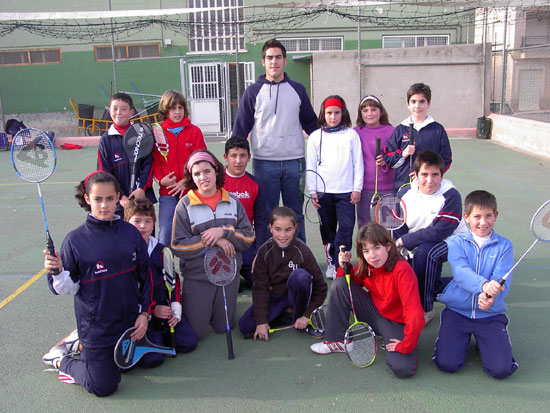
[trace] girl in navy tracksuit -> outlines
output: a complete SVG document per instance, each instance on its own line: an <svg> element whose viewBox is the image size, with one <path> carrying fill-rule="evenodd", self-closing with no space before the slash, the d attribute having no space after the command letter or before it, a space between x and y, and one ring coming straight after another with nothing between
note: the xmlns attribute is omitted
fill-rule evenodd
<svg viewBox="0 0 550 413"><path fill-rule="evenodd" d="M149 276L147 246L138 230L114 214L120 194L119 184L113 176L104 172L96 172L89 175L77 188L76 197L82 207L90 211L85 223L69 233L63 242L60 253L56 252L54 257L45 250L45 268L49 271L57 269L60 274L47 277L53 293L74 295L75 314L82 351L79 359L68 356L65 350L59 350L59 356L48 361L58 371L60 380L67 383L76 383L98 396L107 396L116 391L121 375L113 356L115 344L123 332L130 327L136 326L132 339L141 339L147 331L151 300L151 280Z"/></svg>

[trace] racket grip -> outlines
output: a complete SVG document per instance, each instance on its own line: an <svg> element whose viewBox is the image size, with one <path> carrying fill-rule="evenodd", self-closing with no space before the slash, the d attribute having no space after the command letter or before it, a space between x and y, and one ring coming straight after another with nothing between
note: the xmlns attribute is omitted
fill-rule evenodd
<svg viewBox="0 0 550 413"><path fill-rule="evenodd" d="M505 281L506 281L506 277L502 277L498 282L501 286L504 285ZM492 298L492 295L488 294L486 294L487 298Z"/></svg>
<svg viewBox="0 0 550 413"><path fill-rule="evenodd" d="M229 329L226 330L226 334L228 353L228 359L232 360L233 359L234 359L233 345L232 338L231 330Z"/></svg>
<svg viewBox="0 0 550 413"><path fill-rule="evenodd" d="M376 143L375 158L376 159L380 154L381 147L380 146L381 142L381 138L377 137L376 139Z"/></svg>
<svg viewBox="0 0 550 413"><path fill-rule="evenodd" d="M50 235L49 231L47 231L47 248L50 254L50 255L55 256L55 249L53 240ZM57 268L50 271L49 270L49 274L53 275L57 275L59 274L59 270Z"/></svg>
<svg viewBox="0 0 550 413"><path fill-rule="evenodd" d="M171 344L173 349L175 350L176 349L175 345L176 346L175 332L173 327L172 326L170 330L171 332ZM176 358L176 351L172 357L172 358Z"/></svg>
<svg viewBox="0 0 550 413"><path fill-rule="evenodd" d="M412 123L410 124L409 125L409 137L410 145L414 145L414 124Z"/></svg>
<svg viewBox="0 0 550 413"><path fill-rule="evenodd" d="M345 262L343 265L343 268L346 274L350 274L351 270L351 267L349 262ZM341 246L339 251L343 253L348 251L348 250L345 246Z"/></svg>

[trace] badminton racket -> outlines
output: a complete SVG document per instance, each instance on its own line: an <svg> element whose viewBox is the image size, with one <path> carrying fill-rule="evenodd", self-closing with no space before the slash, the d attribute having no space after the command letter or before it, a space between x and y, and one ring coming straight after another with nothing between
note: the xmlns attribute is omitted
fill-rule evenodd
<svg viewBox="0 0 550 413"><path fill-rule="evenodd" d="M169 302L171 306L172 300L172 291L176 288L177 280L177 274L174 267L174 259L173 254L170 248L166 247L163 250L163 272L165 284L166 288L168 292ZM171 343L173 348L175 348L175 334L174 327L170 326ZM175 358L175 354L173 357Z"/></svg>
<svg viewBox="0 0 550 413"><path fill-rule="evenodd" d="M374 362L377 351L377 345L375 333L368 324L357 319L351 288L350 277L350 263L344 263L345 276L348 286L351 307L354 321L347 329L344 338L344 345L346 353L350 361L356 366L360 368L368 367ZM340 251L344 253L344 247L340 247Z"/></svg>
<svg viewBox="0 0 550 413"><path fill-rule="evenodd" d="M321 220L319 215L318 210L311 199L308 199L305 205L304 210L304 214L309 223L316 224L320 224Z"/></svg>
<svg viewBox="0 0 550 413"><path fill-rule="evenodd" d="M300 191L306 198L311 199L315 199L319 200L324 195L326 190L326 186L324 181L320 174L313 170L303 170L300 176Z"/></svg>
<svg viewBox="0 0 550 413"><path fill-rule="evenodd" d="M398 190L397 193L401 198L408 189L407 187L411 185L412 181L413 165L413 154L409 155L409 182L404 183ZM408 135L409 139L409 145L415 145L414 136L414 124L410 122L409 127L409 131Z"/></svg>
<svg viewBox="0 0 550 413"><path fill-rule="evenodd" d="M140 340L131 340L130 336L138 327L131 327L124 332L119 339L114 349L114 360L118 367L123 369L127 369L135 365L146 354L151 352L174 356L176 352L174 348L170 348L157 345L149 341L145 334Z"/></svg>
<svg viewBox="0 0 550 413"><path fill-rule="evenodd" d="M375 184L374 193L371 199L370 208L370 220L373 221L375 220L375 212L376 206L381 197L378 194L378 168L377 159L380 154L380 145L381 139L377 137L376 139L375 156L375 163L376 167L375 172Z"/></svg>
<svg viewBox="0 0 550 413"><path fill-rule="evenodd" d="M539 241L550 242L550 199L542 205L538 209L533 216L530 225L531 231L535 237L535 239L533 243L506 274L498 281L500 285L504 285L506 280L519 264L529 253ZM487 294L488 299L493 297L491 295Z"/></svg>
<svg viewBox="0 0 550 413"><path fill-rule="evenodd" d="M167 158L169 151L169 147L164 131L162 127L159 123L153 123L152 126L152 131L154 138L156 147L158 151L164 158L167 164L168 162Z"/></svg>
<svg viewBox="0 0 550 413"><path fill-rule="evenodd" d="M217 246L209 247L204 258L204 268L208 280L215 285L222 287L226 323L226 334L228 354L228 359L234 359L233 345L231 331L229 323L225 286L231 283L235 277L237 266L235 256L229 257L225 254L221 248Z"/></svg>
<svg viewBox="0 0 550 413"><path fill-rule="evenodd" d="M382 196L376 206L375 214L377 223L383 226L391 232L393 238L393 231L394 231L400 228L405 224L407 215L405 202L400 198L392 194L387 194Z"/></svg>
<svg viewBox="0 0 550 413"><path fill-rule="evenodd" d="M138 161L145 158L151 154L154 145L154 141L151 129L148 124L142 123L132 123L124 135L123 144L124 149L129 160L131 174L130 187L130 193L134 191L134 187L136 179L136 168ZM145 183L138 182L137 186L138 188Z"/></svg>
<svg viewBox="0 0 550 413"><path fill-rule="evenodd" d="M323 331L324 333L326 320L325 316L327 305L322 305L313 311L309 318L309 324L314 330L319 331ZM268 329L269 334L279 331L287 330L293 328L293 325L283 327Z"/></svg>
<svg viewBox="0 0 550 413"><path fill-rule="evenodd" d="M41 191L40 183L46 180L54 172L56 165L56 153L53 143L43 131L32 128L26 128L17 132L13 138L10 155L12 164L18 176L27 182L36 183L42 211L46 235L46 244L50 255L55 256L55 247L49 231L43 197ZM59 273L57 268L48 273L48 278Z"/></svg>

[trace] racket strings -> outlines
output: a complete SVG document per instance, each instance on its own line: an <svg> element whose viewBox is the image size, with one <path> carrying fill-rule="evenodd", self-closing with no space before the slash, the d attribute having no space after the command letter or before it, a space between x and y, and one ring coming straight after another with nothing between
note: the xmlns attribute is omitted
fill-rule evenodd
<svg viewBox="0 0 550 413"><path fill-rule="evenodd" d="M375 332L365 323L358 323L349 327L345 334L344 343L347 354L349 358L356 366L363 367L369 366L373 362L376 355L377 347Z"/></svg>
<svg viewBox="0 0 550 413"><path fill-rule="evenodd" d="M325 329L326 320L325 311L325 306L322 306L318 308L312 313L311 319L311 323L313 327L317 330L321 330L324 331Z"/></svg>
<svg viewBox="0 0 550 413"><path fill-rule="evenodd" d="M207 279L212 283L218 286L224 286L230 283L234 279L236 272L236 266L235 257L228 257L220 250L216 248L212 248L206 254L204 263Z"/></svg>
<svg viewBox="0 0 550 413"><path fill-rule="evenodd" d="M326 191L326 186L324 181L320 174L312 170L306 170L301 173L300 179L300 190L305 197L310 198L314 198L311 193L315 193L317 198L321 198Z"/></svg>
<svg viewBox="0 0 550 413"><path fill-rule="evenodd" d="M532 231L536 238L542 241L549 242L550 240L550 201L548 201L539 209L533 218L531 223Z"/></svg>
<svg viewBox="0 0 550 413"><path fill-rule="evenodd" d="M390 230L394 230L399 228L404 224L406 217L406 211L402 200L396 196L390 195L386 195L380 199L376 207L376 221L387 229Z"/></svg>
<svg viewBox="0 0 550 413"><path fill-rule="evenodd" d="M36 129L27 129L19 131L13 140L12 159L14 167L20 176L25 180L29 182L41 182L48 178L55 170L56 160L54 149L52 144L48 137L41 131Z"/></svg>

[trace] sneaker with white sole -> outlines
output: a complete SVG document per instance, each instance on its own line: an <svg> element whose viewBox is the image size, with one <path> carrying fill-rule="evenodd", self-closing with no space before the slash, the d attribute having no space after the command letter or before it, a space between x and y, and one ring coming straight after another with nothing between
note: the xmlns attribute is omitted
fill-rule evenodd
<svg viewBox="0 0 550 413"><path fill-rule="evenodd" d="M308 334L314 338L319 339L323 339L325 335L325 331L321 329L316 329L314 328L310 325L308 325L305 330Z"/></svg>
<svg viewBox="0 0 550 413"><path fill-rule="evenodd" d="M81 350L79 338L77 329L75 329L67 336L59 341L55 346L63 346L67 349L67 353L72 355L76 355L80 354Z"/></svg>
<svg viewBox="0 0 550 413"><path fill-rule="evenodd" d="M63 345L59 346L55 346L50 349L42 358L43 362L47 365L51 366L55 369L59 369L60 362L63 357L67 356L68 353L66 347Z"/></svg>
<svg viewBox="0 0 550 413"><path fill-rule="evenodd" d="M326 278L329 279L334 279L336 276L336 271L337 271L335 266L331 264L329 264L325 273Z"/></svg>
<svg viewBox="0 0 550 413"><path fill-rule="evenodd" d="M324 341L322 342L316 343L310 346L310 349L315 353L319 354L324 355L332 353L346 353L344 342L342 341Z"/></svg>

